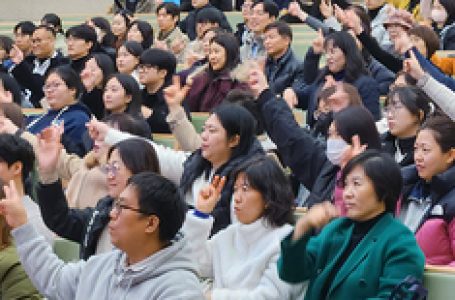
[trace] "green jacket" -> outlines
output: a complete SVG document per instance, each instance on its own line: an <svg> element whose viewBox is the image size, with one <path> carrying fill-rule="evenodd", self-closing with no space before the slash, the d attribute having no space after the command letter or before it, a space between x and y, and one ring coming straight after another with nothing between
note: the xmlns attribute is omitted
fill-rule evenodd
<svg viewBox="0 0 455 300"><path fill-rule="evenodd" d="M0 251L0 282L1 286L0 293L0 298L9 300L18 299L42 299L38 292L31 282L20 263L15 247L12 245Z"/></svg>
<svg viewBox="0 0 455 300"><path fill-rule="evenodd" d="M368 233L351 253L334 278L327 294L327 299L387 299L394 287L408 275L411 275L418 279L422 279L424 270L424 256L417 244L413 233L390 214L385 214L371 229ZM280 278L287 282L294 283L310 280L305 299L318 300L327 277L336 262L348 245L354 226L353 221L347 218L340 218L326 225L318 236L304 235L299 241L292 242L292 233L283 240L281 246L282 253L278 263L278 270Z"/></svg>

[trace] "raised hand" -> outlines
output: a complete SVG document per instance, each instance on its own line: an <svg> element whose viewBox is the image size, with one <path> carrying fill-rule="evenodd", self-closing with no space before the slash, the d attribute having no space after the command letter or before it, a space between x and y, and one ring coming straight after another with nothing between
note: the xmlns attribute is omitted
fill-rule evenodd
<svg viewBox="0 0 455 300"><path fill-rule="evenodd" d="M405 72L417 80L421 79L424 75L425 73L417 59L413 51L409 51L409 53L410 57L404 61L403 66L403 71Z"/></svg>
<svg viewBox="0 0 455 300"><path fill-rule="evenodd" d="M403 32L400 34L394 39L393 40L395 51L398 53L403 54L409 50L413 47L413 44L409 36L406 32Z"/></svg>
<svg viewBox="0 0 455 300"><path fill-rule="evenodd" d="M292 239L295 240L301 239L299 238L312 229L319 229L328 224L331 220L340 216L339 209L330 202L326 201L322 203L316 204L309 209L307 213L300 218L297 222L295 226L293 235Z"/></svg>
<svg viewBox="0 0 455 300"><path fill-rule="evenodd" d="M183 87L181 85L179 76L175 75L172 79L172 84L167 87L163 90L164 94L164 97L168 106L171 111L173 107L174 108L179 107L185 98L190 88L190 86L186 85Z"/></svg>
<svg viewBox="0 0 455 300"><path fill-rule="evenodd" d="M87 92L91 92L95 87L96 86L95 77L92 71L91 72L88 68L84 68L80 74L81 80Z"/></svg>
<svg viewBox="0 0 455 300"><path fill-rule="evenodd" d="M38 146L36 150L36 155L38 162L38 167L40 172L45 173L52 173L56 170L61 150L63 146L60 141L63 130L62 125L56 126L53 125L46 128L40 133L37 135L38 139Z"/></svg>
<svg viewBox="0 0 455 300"><path fill-rule="evenodd" d="M319 7L321 13L324 17L326 19L332 16L333 14L333 8L331 0L322 0Z"/></svg>
<svg viewBox="0 0 455 300"><path fill-rule="evenodd" d="M334 10L334 14L336 18L340 24L345 25L347 25L348 18L347 17L346 12L342 9L336 4L333 5Z"/></svg>
<svg viewBox="0 0 455 300"><path fill-rule="evenodd" d="M18 128L11 120L6 117L2 116L0 116L0 133L3 133L14 134L17 132Z"/></svg>
<svg viewBox="0 0 455 300"><path fill-rule="evenodd" d="M298 98L296 94L292 88L286 88L283 93L283 98L291 109L293 109L298 103Z"/></svg>
<svg viewBox="0 0 455 300"><path fill-rule="evenodd" d="M288 7L288 10L289 14L298 18L303 22L305 22L308 16L308 14L302 10L300 6L296 1L291 1Z"/></svg>
<svg viewBox="0 0 455 300"><path fill-rule="evenodd" d="M320 30L319 28L317 37L312 41L312 45L313 51L315 54L320 54L323 52L324 48L324 38L323 33L321 28Z"/></svg>
<svg viewBox="0 0 455 300"><path fill-rule="evenodd" d="M353 158L366 150L368 145L364 144L364 145L361 144L360 139L358 135L354 135L351 139L351 144L350 144L348 149L344 152L342 161L342 165L341 167L343 168L345 164L351 160Z"/></svg>
<svg viewBox="0 0 455 300"><path fill-rule="evenodd" d="M109 126L103 122L99 121L94 117L93 117L90 122L86 123L86 125L89 134L93 141L94 140L100 141L104 142L104 140L109 130Z"/></svg>
<svg viewBox="0 0 455 300"><path fill-rule="evenodd" d="M196 203L196 209L201 212L208 214L212 212L216 205L220 197L221 193L226 181L226 177L215 176L211 184L205 187L200 191L198 199Z"/></svg>
<svg viewBox="0 0 455 300"><path fill-rule="evenodd" d="M12 179L7 186L2 187L6 196L0 200L0 213L4 216L7 223L13 229L23 225L27 223L27 214L20 195L17 191L15 184Z"/></svg>
<svg viewBox="0 0 455 300"><path fill-rule="evenodd" d="M251 90L255 96L257 98L263 91L269 87L265 74L258 67L253 69L249 72L248 84Z"/></svg>
<svg viewBox="0 0 455 300"><path fill-rule="evenodd" d="M359 16L352 10L348 10L345 12L346 24L343 24L354 31L353 32L357 35L361 34L363 31L363 27Z"/></svg>

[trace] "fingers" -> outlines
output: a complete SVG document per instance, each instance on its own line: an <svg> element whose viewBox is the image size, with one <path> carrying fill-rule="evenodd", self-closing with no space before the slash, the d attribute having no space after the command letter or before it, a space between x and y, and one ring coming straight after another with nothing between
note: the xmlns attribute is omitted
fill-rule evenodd
<svg viewBox="0 0 455 300"><path fill-rule="evenodd" d="M226 178L225 176L221 177L219 175L215 175L212 181L212 186L218 194L220 194L226 182Z"/></svg>
<svg viewBox="0 0 455 300"><path fill-rule="evenodd" d="M181 87L180 76L176 75L172 77L172 84L180 89Z"/></svg>

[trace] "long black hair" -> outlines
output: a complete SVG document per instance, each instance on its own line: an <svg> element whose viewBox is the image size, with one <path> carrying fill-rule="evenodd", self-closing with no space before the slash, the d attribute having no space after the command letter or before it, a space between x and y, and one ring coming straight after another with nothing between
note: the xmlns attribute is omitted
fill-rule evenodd
<svg viewBox="0 0 455 300"><path fill-rule="evenodd" d="M354 39L348 32L342 31L338 31L329 34L325 39L324 44L324 48L327 48L328 45L332 45L335 48L339 48L343 53L345 57L344 76L344 81L349 83L353 83L362 75L369 75L368 71L359 49L357 47ZM323 78L330 73L327 66L322 73L323 73Z"/></svg>

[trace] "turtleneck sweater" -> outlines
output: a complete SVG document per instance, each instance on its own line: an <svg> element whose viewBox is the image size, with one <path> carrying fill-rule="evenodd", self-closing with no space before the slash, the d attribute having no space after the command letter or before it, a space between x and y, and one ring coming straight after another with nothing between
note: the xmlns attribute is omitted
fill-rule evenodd
<svg viewBox="0 0 455 300"><path fill-rule="evenodd" d="M182 230L187 238L193 258L196 263L200 276L213 278L212 299L289 299L301 290L301 285L292 286L279 279L276 264L280 251L280 241L291 232L292 227L288 224L278 227L270 226L265 219L261 218L250 224L244 224L237 222L230 225L225 229L220 231L209 239L209 235L213 224L213 217L202 218L195 215L191 209L188 213Z"/></svg>

